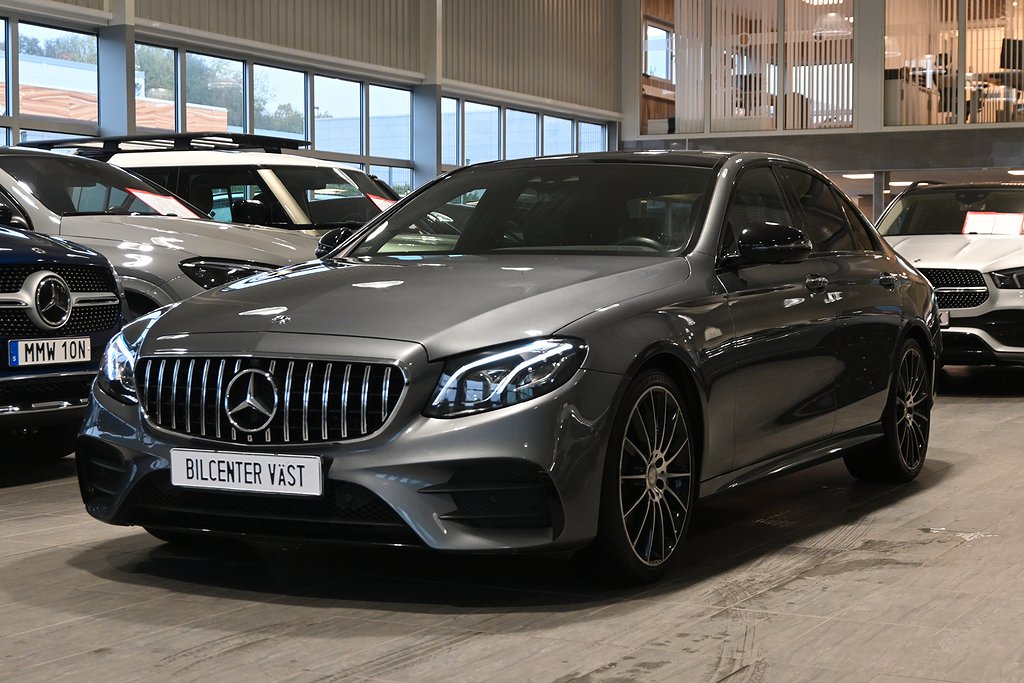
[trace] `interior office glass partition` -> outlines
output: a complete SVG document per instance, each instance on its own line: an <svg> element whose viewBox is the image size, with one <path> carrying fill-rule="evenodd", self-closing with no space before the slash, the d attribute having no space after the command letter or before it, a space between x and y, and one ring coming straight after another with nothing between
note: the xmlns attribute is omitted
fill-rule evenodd
<svg viewBox="0 0 1024 683"><path fill-rule="evenodd" d="M642 23L641 36L642 53L640 134L662 134L674 132L676 108L675 45L675 0L641 0Z"/></svg>
<svg viewBox="0 0 1024 683"><path fill-rule="evenodd" d="M783 102L786 129L848 128L853 126L854 25L852 20L855 0L835 0L809 3L805 0L785 0L785 50L786 80L780 87L785 94Z"/></svg>
<svg viewBox="0 0 1024 683"><path fill-rule="evenodd" d="M97 39L95 35L42 26L21 22L19 26L19 101L21 114L94 122L98 121Z"/></svg>
<svg viewBox="0 0 1024 683"><path fill-rule="evenodd" d="M998 123L1024 120L1024 38L1024 6L1015 0L996 1L992 0L964 0L966 4L966 38L965 45L966 89L965 96L967 123Z"/></svg>
<svg viewBox="0 0 1024 683"><path fill-rule="evenodd" d="M957 84L959 56L958 0L887 0L885 4L884 73L883 119L886 126L913 125L940 125L956 123L960 102L967 100L971 93L961 93ZM973 118L968 108L968 121ZM968 71L976 68L969 63ZM969 84L968 92L974 87Z"/></svg>
<svg viewBox="0 0 1024 683"><path fill-rule="evenodd" d="M705 36L705 0L677 0L677 24L676 57L679 73L688 74L685 79L677 79L676 88L677 94L675 132L686 133L703 132L705 127L706 89Z"/></svg>
<svg viewBox="0 0 1024 683"><path fill-rule="evenodd" d="M135 56L135 107L137 128L164 131L176 131L176 53L175 49L137 43L134 48Z"/></svg>
<svg viewBox="0 0 1024 683"><path fill-rule="evenodd" d="M773 130L777 127L778 59L778 2L774 0L716 0L710 4L711 22L711 54L716 57L710 61L711 97L711 131L716 132Z"/></svg>
<svg viewBox="0 0 1024 683"><path fill-rule="evenodd" d="M7 78L6 80L8 56L7 53L8 46L6 38L7 36L7 21L0 18L0 115L8 114L7 99ZM5 136L3 139L5 145L7 139Z"/></svg>

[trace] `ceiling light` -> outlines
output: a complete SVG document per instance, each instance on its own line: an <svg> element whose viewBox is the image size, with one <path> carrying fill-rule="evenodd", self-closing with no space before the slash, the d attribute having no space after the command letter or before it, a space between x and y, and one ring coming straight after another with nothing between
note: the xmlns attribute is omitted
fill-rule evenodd
<svg viewBox="0 0 1024 683"><path fill-rule="evenodd" d="M827 39L848 37L852 35L852 28L850 24L843 16L836 12L828 12L817 19L812 30L812 37L816 39Z"/></svg>
<svg viewBox="0 0 1024 683"><path fill-rule="evenodd" d="M909 187L912 183L912 181L892 181L889 183L890 187Z"/></svg>
<svg viewBox="0 0 1024 683"><path fill-rule="evenodd" d="M1024 169L1010 169L1009 171L1008 169L1008 174L1016 176L1020 176L1024 175Z"/></svg>
<svg viewBox="0 0 1024 683"><path fill-rule="evenodd" d="M842 177L853 180L869 180L874 178L874 173L851 173L849 174L842 174Z"/></svg>

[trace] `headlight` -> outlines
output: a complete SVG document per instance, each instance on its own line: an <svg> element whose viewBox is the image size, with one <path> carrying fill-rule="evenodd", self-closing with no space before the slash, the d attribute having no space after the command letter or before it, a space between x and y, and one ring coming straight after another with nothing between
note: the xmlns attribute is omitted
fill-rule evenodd
<svg viewBox="0 0 1024 683"><path fill-rule="evenodd" d="M457 417L517 404L550 393L569 380L581 366L588 348L582 341L570 339L547 339L527 341L452 358L448 360L425 414L429 417Z"/></svg>
<svg viewBox="0 0 1024 683"><path fill-rule="evenodd" d="M1024 268L1017 268L1000 271L995 271L991 273L992 278L996 287L1002 289L1024 289Z"/></svg>
<svg viewBox="0 0 1024 683"><path fill-rule="evenodd" d="M227 283L257 274L276 270L278 266L231 260L195 258L179 263L179 269L193 281L206 289L222 286Z"/></svg>
<svg viewBox="0 0 1024 683"><path fill-rule="evenodd" d="M137 398L134 371L137 355L137 348L130 347L123 332L114 336L108 344L104 352L97 381L99 386L105 393L126 404L138 404Z"/></svg>

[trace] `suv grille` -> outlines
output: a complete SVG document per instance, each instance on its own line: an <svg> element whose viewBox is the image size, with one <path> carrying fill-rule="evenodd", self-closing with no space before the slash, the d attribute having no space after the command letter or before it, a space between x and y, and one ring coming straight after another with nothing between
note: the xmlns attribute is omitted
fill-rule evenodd
<svg viewBox="0 0 1024 683"><path fill-rule="evenodd" d="M67 323L57 330L42 330L33 323L24 309L9 309L0 308L0 339L29 339L74 336L111 329L116 326L121 307L120 303L91 306L79 306L74 308Z"/></svg>
<svg viewBox="0 0 1024 683"><path fill-rule="evenodd" d="M74 404L81 403L88 398L94 374L60 377L41 377L0 383L0 406L20 406L24 408L30 408L35 404L63 401Z"/></svg>
<svg viewBox="0 0 1024 683"><path fill-rule="evenodd" d="M77 266L57 264L44 265L36 264L24 264L0 268L0 293L12 293L20 290L26 278L33 273L43 270L53 272L62 277L73 292L116 292L113 276L107 269L99 266Z"/></svg>
<svg viewBox="0 0 1024 683"><path fill-rule="evenodd" d="M341 441L369 436L381 428L397 408L405 388L405 377L399 368L389 364L255 358L189 358L143 359L136 370L140 399L149 421L163 428L193 436L235 443L263 445Z"/></svg>
<svg viewBox="0 0 1024 683"><path fill-rule="evenodd" d="M940 308L947 309L956 309L971 308L979 306L989 299L989 292L982 273L975 270L921 268L921 272L931 283L935 289L937 301Z"/></svg>

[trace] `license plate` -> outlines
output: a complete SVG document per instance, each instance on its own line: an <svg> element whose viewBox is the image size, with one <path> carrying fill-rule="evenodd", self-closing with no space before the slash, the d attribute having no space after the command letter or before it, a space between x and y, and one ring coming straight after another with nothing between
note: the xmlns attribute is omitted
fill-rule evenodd
<svg viewBox="0 0 1024 683"><path fill-rule="evenodd" d="M940 327L950 327L950 310L939 310L939 317Z"/></svg>
<svg viewBox="0 0 1024 683"><path fill-rule="evenodd" d="M32 340L9 340L9 367L17 367L77 362L88 362L91 358L91 341L87 336L77 338L67 338Z"/></svg>
<svg viewBox="0 0 1024 683"><path fill-rule="evenodd" d="M316 456L302 456L209 451L186 449L171 449L171 481L174 486L232 491L315 496L322 494L323 488L321 459Z"/></svg>

